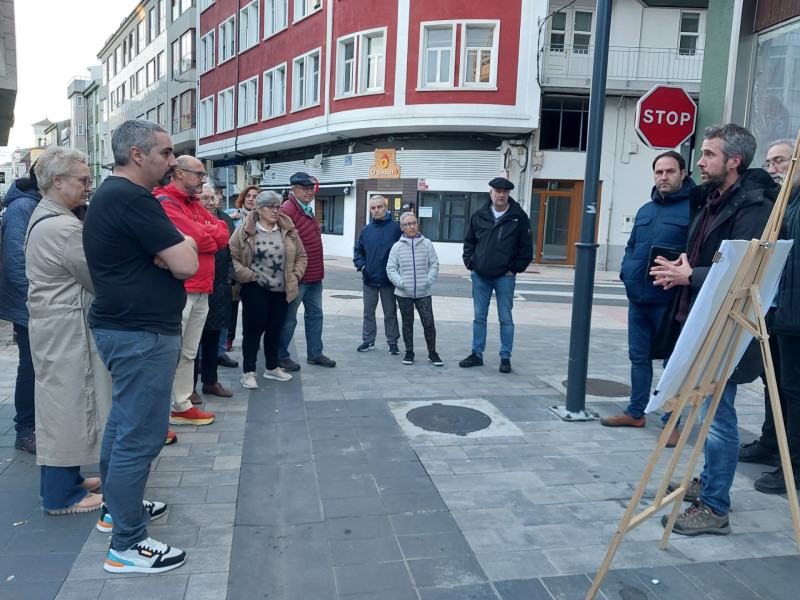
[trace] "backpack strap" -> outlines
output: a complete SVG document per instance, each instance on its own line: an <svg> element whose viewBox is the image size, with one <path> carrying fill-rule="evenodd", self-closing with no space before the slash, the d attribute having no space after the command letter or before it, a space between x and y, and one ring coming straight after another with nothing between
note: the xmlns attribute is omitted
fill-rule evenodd
<svg viewBox="0 0 800 600"><path fill-rule="evenodd" d="M26 250L29 237L31 232L35 226L44 220L54 217L61 216L56 213L50 213L41 217L34 222L30 227L27 234L23 248L23 252Z"/></svg>

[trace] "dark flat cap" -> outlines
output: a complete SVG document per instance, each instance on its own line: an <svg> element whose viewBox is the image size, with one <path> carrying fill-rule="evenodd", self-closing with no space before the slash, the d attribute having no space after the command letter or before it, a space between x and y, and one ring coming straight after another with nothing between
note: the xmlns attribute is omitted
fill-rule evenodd
<svg viewBox="0 0 800 600"><path fill-rule="evenodd" d="M307 173L303 172L298 172L290 177L290 181L291 185L308 186L316 186L315 180L310 177Z"/></svg>
<svg viewBox="0 0 800 600"><path fill-rule="evenodd" d="M497 177L490 181L489 184L490 187L498 189L513 190L515 186L514 184L505 178Z"/></svg>

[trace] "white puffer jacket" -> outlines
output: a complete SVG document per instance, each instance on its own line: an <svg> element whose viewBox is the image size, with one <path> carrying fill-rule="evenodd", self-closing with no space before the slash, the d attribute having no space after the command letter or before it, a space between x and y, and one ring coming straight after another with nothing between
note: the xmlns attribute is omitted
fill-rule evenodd
<svg viewBox="0 0 800 600"><path fill-rule="evenodd" d="M430 288L438 275L439 267L439 260L431 241L418 233L417 237L411 238L403 236L393 246L390 252L386 269L388 277L395 287L395 295L402 297L419 298L431 295Z"/></svg>

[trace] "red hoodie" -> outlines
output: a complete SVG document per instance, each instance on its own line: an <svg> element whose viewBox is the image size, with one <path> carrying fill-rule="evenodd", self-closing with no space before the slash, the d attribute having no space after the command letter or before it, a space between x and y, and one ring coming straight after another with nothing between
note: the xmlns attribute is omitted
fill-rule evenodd
<svg viewBox="0 0 800 600"><path fill-rule="evenodd" d="M179 190L174 184L171 183L165 187L157 187L153 193L160 202L167 215L180 232L193 238L199 249L199 268L195 275L185 281L186 292L212 293L215 267L215 255L218 250L228 246L229 232L225 222L212 216L201 204L197 196L190 196Z"/></svg>

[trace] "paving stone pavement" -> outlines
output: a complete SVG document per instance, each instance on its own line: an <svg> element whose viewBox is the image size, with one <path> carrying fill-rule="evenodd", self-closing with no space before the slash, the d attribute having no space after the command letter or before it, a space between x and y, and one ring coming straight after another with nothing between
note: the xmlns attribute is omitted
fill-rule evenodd
<svg viewBox="0 0 800 600"><path fill-rule="evenodd" d="M302 370L287 384L259 378L259 391L242 389L239 369L219 369L221 383L236 393L230 400L204 395L204 409L217 413L216 422L205 427L174 426L180 442L164 448L151 471L146 497L170 503L168 514L148 527L153 537L187 550L189 560L180 568L161 575L111 575L101 569L108 537L92 529L97 514L48 516L39 509L38 474L34 457L14 450L13 403L16 351L8 324L0 322L0 598L51 599L130 599L433 600L571 600L585 597L661 431L657 415L642 429L611 429L594 422L566 423L548 409L563 403L569 342L569 306L516 300L516 334L511 375L497 372L498 327L491 314L484 368L460 369L456 363L470 352L472 306L469 298L434 298L438 349L445 363L438 368L426 362L422 334L417 326L417 361L406 367L378 338L375 351L359 354L361 301L354 294L325 290L325 353L338 361L335 369L305 364L302 318L294 341ZM786 496L761 495L752 485L765 466L742 464L733 485L732 535L689 538L673 535L665 552L658 549L662 529L655 516L625 537L598 596L607 600L679 599L786 600L797 598L800 570ZM491 407L505 424L485 434L461 436L420 432L404 419L405 402L426 401ZM624 307L594 307L589 376L624 383L629 382ZM736 401L743 443L754 439L763 418L763 398L757 385L742 386ZM605 416L619 412L627 399L588 397L588 407ZM570 269L537 269L536 278L569 279ZM348 270L346 262L331 259L329 269ZM453 267L443 270L442 277L464 275ZM86 475L97 474L97 465L86 465ZM651 482L645 501L655 493Z"/></svg>

